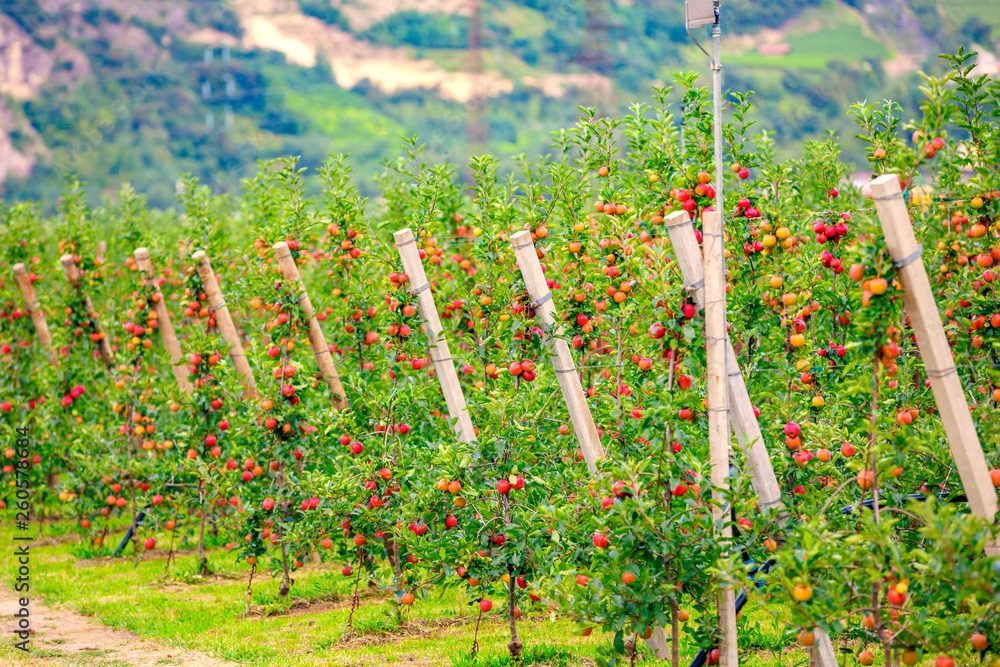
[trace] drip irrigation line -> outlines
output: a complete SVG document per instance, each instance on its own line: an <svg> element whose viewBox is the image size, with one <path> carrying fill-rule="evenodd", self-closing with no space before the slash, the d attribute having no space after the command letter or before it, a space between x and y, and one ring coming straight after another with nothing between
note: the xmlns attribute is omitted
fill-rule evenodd
<svg viewBox="0 0 1000 667"><path fill-rule="evenodd" d="M931 496L924 494L909 494L903 497L903 500L913 500L923 502L927 501L931 497L936 497L940 500L945 500L950 503L963 503L968 501L967 496L963 494L953 495L946 492L942 492ZM860 507L872 509L874 505L874 499L869 499L858 503L847 505L841 508L841 514L848 514L852 513L854 509ZM889 502L880 502L879 508L891 506Z"/></svg>
<svg viewBox="0 0 1000 667"><path fill-rule="evenodd" d="M136 517L135 523L129 527L115 551L113 553L113 557L118 557L132 537L134 533L134 529L139 526L145 517L146 513L150 506L147 504L146 506Z"/></svg>
<svg viewBox="0 0 1000 667"><path fill-rule="evenodd" d="M763 576L769 573L770 569L776 564L776 560L770 559L759 566L753 567L748 573L756 588L764 586L766 582ZM713 648L700 650L690 664L690 667L703 667L707 661L709 654ZM735 609L736 615L740 613L748 601L747 589L744 587L736 598L735 603ZM744 559L744 564L754 563L748 559Z"/></svg>

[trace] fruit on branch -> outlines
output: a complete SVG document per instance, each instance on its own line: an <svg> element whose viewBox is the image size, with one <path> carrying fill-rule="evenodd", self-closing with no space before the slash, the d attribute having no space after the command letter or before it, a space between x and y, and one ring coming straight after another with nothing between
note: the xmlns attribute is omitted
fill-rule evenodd
<svg viewBox="0 0 1000 667"><path fill-rule="evenodd" d="M793 587L792 594L793 599L799 602L808 602L813 597L813 591L810 585L803 584L798 584Z"/></svg>

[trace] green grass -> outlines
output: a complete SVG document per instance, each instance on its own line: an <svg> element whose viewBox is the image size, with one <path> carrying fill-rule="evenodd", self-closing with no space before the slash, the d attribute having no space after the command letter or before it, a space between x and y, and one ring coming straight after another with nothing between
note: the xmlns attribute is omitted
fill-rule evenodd
<svg viewBox="0 0 1000 667"><path fill-rule="evenodd" d="M491 6L488 12L488 21L508 27L511 31L511 37L540 40L544 34L548 23L548 18L543 12L529 7L521 6L509 2L501 7Z"/></svg>
<svg viewBox="0 0 1000 667"><path fill-rule="evenodd" d="M308 117L315 123L317 129L333 138L343 138L352 137L356 140L367 137L377 140L394 140L403 133L401 126L391 119L373 108L363 106L344 99L350 94L333 87L327 87L306 92L288 90L285 94L285 102L290 110Z"/></svg>
<svg viewBox="0 0 1000 667"><path fill-rule="evenodd" d="M942 4L944 10L956 25L961 26L970 18L977 18L992 28L992 35L995 40L1000 33L1000 13L994 9L983 11L987 7L982 0L945 0Z"/></svg>
<svg viewBox="0 0 1000 667"><path fill-rule="evenodd" d="M881 59L886 57L886 50L883 45L864 35L858 28L845 25L833 29L792 36L787 41L791 49L787 55L767 55L755 52L729 58L732 63L747 66L820 69L827 67L831 61L840 60L850 63L856 63L868 59Z"/></svg>
<svg viewBox="0 0 1000 667"><path fill-rule="evenodd" d="M753 51L723 57L724 62L738 65L760 67L772 67L790 69L821 69L827 67L831 61L839 60L852 64L871 59L884 59L890 56L888 48L874 37L857 16L842 6L837 5L817 10L806 11L787 31L784 42L790 46L790 52L785 55L766 55Z"/></svg>

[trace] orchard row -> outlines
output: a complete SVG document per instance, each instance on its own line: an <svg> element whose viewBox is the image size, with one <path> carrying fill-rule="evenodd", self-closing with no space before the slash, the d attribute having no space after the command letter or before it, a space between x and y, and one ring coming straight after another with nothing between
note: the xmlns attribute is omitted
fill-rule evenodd
<svg viewBox="0 0 1000 667"><path fill-rule="evenodd" d="M767 134L751 135L750 96L733 95L726 130L726 251L729 333L780 492L780 506L758 503L749 451L735 446L729 489L714 489L709 479L705 352L697 287L684 277L667 227L680 218L699 226L714 202L710 124L709 98L688 75L621 120L586 113L575 127L556 133L553 157L514 160L509 179L491 157L474 158L465 177L449 166L425 164L414 142L386 164L377 202L360 197L344 156L327 162L315 202L294 159L265 163L236 200L186 178L176 214L149 210L127 187L113 204L91 209L79 183L70 182L53 219L31 204L5 205L0 417L6 429L29 425L35 512L57 512L77 523L81 555L104 555L118 547L111 530L124 520L133 531L126 555L196 546L207 570L206 550L220 545L256 572L274 574L281 598L293 593L295 570L331 561L358 590L375 580L402 620L430 592L452 586L465 592L474 615L501 614L510 619L510 653L521 655L517 623L524 613L573 619L579 632L610 631L620 653L646 637L664 657L682 638L710 651L719 642L715 603L719 582L749 585L750 565L775 561L764 585L747 593L788 627L789 638L811 646L818 630L834 639L860 637L859 660L869 665L878 649L912 665L924 654L967 663L1000 646L1000 564L985 552L998 527L969 511L960 482L894 264L868 193L850 181L835 136L805 144L800 160L779 162ZM999 129L987 116L964 113L985 85L958 67L928 88L925 112L902 137L898 107L888 104L854 109L875 174L898 174L993 484L1000 487L1000 271ZM594 462L562 391L569 375L578 378L604 456ZM510 239L529 231L551 299L533 295ZM428 285L416 284L390 235L410 228ZM3 471L7 510L18 511L16 452L8 450ZM13 272L19 262L40 303L26 300ZM679 93L686 107L683 142L670 106ZM565 341L573 373L548 352L556 339ZM468 432L453 407L457 395L467 405ZM734 536L720 542L719 505ZM428 297L437 323L427 335Z"/></svg>

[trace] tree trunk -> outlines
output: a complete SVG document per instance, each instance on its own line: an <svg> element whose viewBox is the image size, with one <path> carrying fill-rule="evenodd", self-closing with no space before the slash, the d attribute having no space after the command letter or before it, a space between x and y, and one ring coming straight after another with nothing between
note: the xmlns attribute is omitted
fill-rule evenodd
<svg viewBox="0 0 1000 667"><path fill-rule="evenodd" d="M204 544L206 521L207 520L206 513L204 488L199 488L199 496L201 512L199 533L198 546L198 569L199 575L208 577L211 573L211 570L209 566Z"/></svg>
<svg viewBox="0 0 1000 667"><path fill-rule="evenodd" d="M398 589L402 579L402 574L398 543L394 541L391 533L386 533L384 540L388 560L394 571L394 582Z"/></svg>
<svg viewBox="0 0 1000 667"><path fill-rule="evenodd" d="M518 634L516 620L516 579L513 575L512 568L508 566L508 571L510 575L510 580L508 583L508 613L510 633L511 639L508 646L512 661L512 664L521 664L523 645Z"/></svg>
<svg viewBox="0 0 1000 667"><path fill-rule="evenodd" d="M679 610L677 601L671 597L670 601L671 613L671 667L679 667Z"/></svg>
<svg viewBox="0 0 1000 667"><path fill-rule="evenodd" d="M136 486L134 478L129 480L132 488L131 509L132 520L131 524L132 534L133 553L138 553L139 539L137 527Z"/></svg>
<svg viewBox="0 0 1000 667"><path fill-rule="evenodd" d="M172 558L173 558L174 543L174 539L176 532L176 528L170 531L170 544L167 557L165 566L164 577L169 576L169 570Z"/></svg>
<svg viewBox="0 0 1000 667"><path fill-rule="evenodd" d="M288 548L286 543L282 541L281 549L282 555L282 568L283 572L282 581L279 587L279 598L283 600L287 599L290 588L290 580L288 560Z"/></svg>

